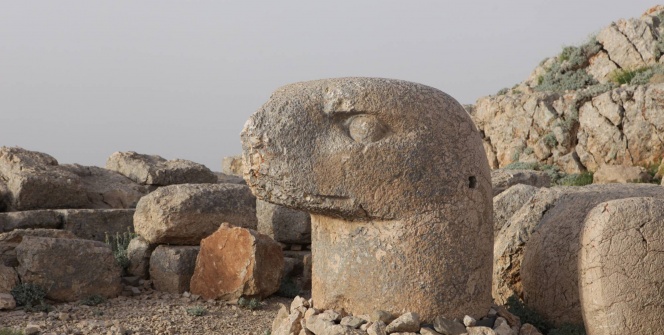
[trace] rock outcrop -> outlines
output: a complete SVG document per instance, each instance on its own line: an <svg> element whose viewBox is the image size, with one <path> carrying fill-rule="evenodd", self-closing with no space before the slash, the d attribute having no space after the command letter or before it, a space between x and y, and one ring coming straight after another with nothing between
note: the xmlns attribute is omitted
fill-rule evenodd
<svg viewBox="0 0 664 335"><path fill-rule="evenodd" d="M162 187L142 198L138 203L134 217L134 226L136 233L144 238L148 243L159 244L198 245L202 239L216 231L222 223L227 222L235 226L253 229L257 228L257 221L255 209L255 199L246 185L228 184L181 184Z"/></svg>
<svg viewBox="0 0 664 335"><path fill-rule="evenodd" d="M313 270L312 296L317 308L344 309L348 313L365 314L379 308L395 314L417 312L423 321L432 321L436 314L444 313L456 317L483 315L490 306L491 264L491 249L493 237L490 173L479 135L468 115L456 101L444 93L423 85L396 80L369 78L338 78L292 84L281 88L247 122L242 133L244 173L245 180L259 199L311 213Z"/></svg>
<svg viewBox="0 0 664 335"><path fill-rule="evenodd" d="M587 43L580 47L566 47L560 55L543 61L528 79L512 88L494 96L483 97L467 109L483 135L484 146L492 168L504 167L514 162L534 162L557 166L567 173L594 171L604 164L642 166L660 164L664 149L660 135L664 130L664 82L664 61L662 57L664 50L664 7L658 5L638 19L619 20L604 29Z"/></svg>
<svg viewBox="0 0 664 335"><path fill-rule="evenodd" d="M593 183L596 184L619 183L645 183L650 182L652 178L643 167L635 166L609 165L601 165L593 175Z"/></svg>
<svg viewBox="0 0 664 335"><path fill-rule="evenodd" d="M252 230L223 224L216 232L202 240L193 276L191 280L191 293L199 295L205 299L219 299L235 301L242 296L255 297L262 299L274 293L279 289L284 265L284 260L280 244L265 235Z"/></svg>

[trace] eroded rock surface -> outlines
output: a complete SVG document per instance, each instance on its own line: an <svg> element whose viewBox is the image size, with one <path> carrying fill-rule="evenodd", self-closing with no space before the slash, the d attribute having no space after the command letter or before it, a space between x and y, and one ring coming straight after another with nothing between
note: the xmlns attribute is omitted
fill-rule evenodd
<svg viewBox="0 0 664 335"><path fill-rule="evenodd" d="M461 318L465 313L480 317L490 307L492 220L490 174L480 136L465 110L452 98L440 91L423 85L396 80L368 78L341 78L297 83L280 88L247 122L242 133L244 173L245 180L259 199L312 213L312 247L313 259L312 296L317 308L343 309L354 314L368 314L378 307L395 314L417 312L424 321L431 321L438 313Z"/></svg>
<svg viewBox="0 0 664 335"><path fill-rule="evenodd" d="M65 164L62 168L75 174L81 178L82 185L91 204L86 208L107 209L113 209L134 208L140 198L147 193L147 189L143 186L122 175L117 172L94 166L84 166L77 164Z"/></svg>
<svg viewBox="0 0 664 335"><path fill-rule="evenodd" d="M156 290L172 293L182 293L190 290L190 281L195 269L196 259L200 249L198 246L176 246L160 245L151 253L149 270L151 279Z"/></svg>
<svg viewBox="0 0 664 335"><path fill-rule="evenodd" d="M646 334L656 329L664 329L664 307L661 303L661 289L664 279L661 272L664 267L664 226L664 200L652 198L630 198L605 202L598 205L588 214L580 236L581 249L579 253L579 284L581 307L587 330L589 335Z"/></svg>
<svg viewBox="0 0 664 335"><path fill-rule="evenodd" d="M525 170L501 169L491 170L491 175L493 194L494 197L503 192L512 186L520 184L529 185L536 187L551 187L551 178L545 171Z"/></svg>
<svg viewBox="0 0 664 335"><path fill-rule="evenodd" d="M580 191L562 195L546 212L541 218L537 228L525 246L521 268L521 277L526 304L537 311L546 319L558 326L565 323L579 324L583 322L579 297L579 277L578 262L581 245L581 234L586 216L596 206L605 201L635 197L646 197L664 199L664 188L658 185L642 184L608 184L579 187Z"/></svg>
<svg viewBox="0 0 664 335"><path fill-rule="evenodd" d="M246 185L224 184L183 184L162 187L142 198L138 203L134 217L134 226L136 233L144 238L148 243L159 244L198 245L202 239L216 231L222 223L227 222L235 226L256 229L257 223L255 208L255 199Z"/></svg>
<svg viewBox="0 0 664 335"><path fill-rule="evenodd" d="M256 200L257 227L258 231L271 237L276 241L284 243L307 244L311 244L311 221L309 213L288 208L283 206L275 205L265 201Z"/></svg>
<svg viewBox="0 0 664 335"><path fill-rule="evenodd" d="M129 152L114 152L108 159L106 163L106 168L110 170L116 171L123 175L140 184L149 185L160 186L189 183L217 183L217 176L204 165L187 160L179 159L167 160L160 156L156 155L146 155L131 151Z"/></svg>
<svg viewBox="0 0 664 335"><path fill-rule="evenodd" d="M256 297L262 299L276 292L279 288L281 281L284 264L284 259L280 244L265 235L252 230L223 224L216 232L202 240L193 276L191 280L191 292L197 294L206 299L219 299L235 301L242 296Z"/></svg>

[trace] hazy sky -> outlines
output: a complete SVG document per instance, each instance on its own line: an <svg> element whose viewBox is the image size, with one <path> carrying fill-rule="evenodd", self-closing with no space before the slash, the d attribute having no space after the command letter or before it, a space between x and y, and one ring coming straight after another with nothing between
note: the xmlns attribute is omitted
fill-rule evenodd
<svg viewBox="0 0 664 335"><path fill-rule="evenodd" d="M219 172L221 157L241 153L239 134L246 119L265 101L276 87L292 82L340 76L364 76L397 78L426 84L447 92L462 103L473 103L476 99L522 81L543 58L557 54L563 45L577 45L618 18L637 17L658 1L632 0L584 0L382 1L341 0L337 1L139 1L56 1L0 0L0 144L49 153L63 163L105 166L106 158L115 151L131 151L194 160Z"/></svg>

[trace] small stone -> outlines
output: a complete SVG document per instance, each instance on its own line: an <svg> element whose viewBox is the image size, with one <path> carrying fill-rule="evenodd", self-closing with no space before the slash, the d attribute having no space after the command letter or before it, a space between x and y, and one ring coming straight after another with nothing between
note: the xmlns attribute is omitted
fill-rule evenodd
<svg viewBox="0 0 664 335"><path fill-rule="evenodd" d="M321 315L321 319L324 320L328 321L339 322L341 319L341 314L333 310L325 310Z"/></svg>
<svg viewBox="0 0 664 335"><path fill-rule="evenodd" d="M7 293L0 293L0 310L10 310L15 308L16 306L16 302L14 298L11 294Z"/></svg>
<svg viewBox="0 0 664 335"><path fill-rule="evenodd" d="M366 332L369 327L373 324L372 322L368 322L363 324L362 324L359 329Z"/></svg>
<svg viewBox="0 0 664 335"><path fill-rule="evenodd" d="M38 325L29 323L25 328L24 331L25 335L35 335L39 333L40 329L40 328Z"/></svg>
<svg viewBox="0 0 664 335"><path fill-rule="evenodd" d="M420 330L420 334L423 335L442 335L442 334L428 327L422 327Z"/></svg>
<svg viewBox="0 0 664 335"><path fill-rule="evenodd" d="M491 328L485 327L468 327L467 330L467 334L470 335L496 335L496 334Z"/></svg>
<svg viewBox="0 0 664 335"><path fill-rule="evenodd" d="M404 332L415 332L420 329L419 314L411 312L409 312L402 315L390 323L386 328L387 333Z"/></svg>
<svg viewBox="0 0 664 335"><path fill-rule="evenodd" d="M140 295L141 293L140 289L137 287L131 287L130 292L131 290L132 295Z"/></svg>
<svg viewBox="0 0 664 335"><path fill-rule="evenodd" d="M382 310L376 310L371 313L369 322L370 321L381 321L386 325L391 323L395 318L392 314L386 311Z"/></svg>
<svg viewBox="0 0 664 335"><path fill-rule="evenodd" d="M200 299L201 297L201 296L196 294L192 294L190 297L190 301L194 302Z"/></svg>
<svg viewBox="0 0 664 335"><path fill-rule="evenodd" d="M369 335L385 335L387 334L386 329L386 325L383 321L379 320L370 325L366 330L368 334Z"/></svg>
<svg viewBox="0 0 664 335"><path fill-rule="evenodd" d="M507 322L503 317L498 317L495 322L494 327L493 329L496 334L497 335L515 335L511 328Z"/></svg>
<svg viewBox="0 0 664 335"><path fill-rule="evenodd" d="M352 316L346 316L341 319L340 324L343 326L347 326L356 329L358 328L363 324L367 322L365 320L358 317Z"/></svg>
<svg viewBox="0 0 664 335"><path fill-rule="evenodd" d="M534 326L530 324L526 323L521 328L519 332L519 335L542 335L542 333Z"/></svg>
<svg viewBox="0 0 664 335"><path fill-rule="evenodd" d="M513 314L506 309L505 306L499 306L497 309L497 316L504 318L510 326L514 327L515 326L520 328L521 326L521 322L519 317Z"/></svg>
<svg viewBox="0 0 664 335"><path fill-rule="evenodd" d="M487 316L492 317L490 316L495 316L497 315L497 311L493 306L489 311L487 315Z"/></svg>
<svg viewBox="0 0 664 335"><path fill-rule="evenodd" d="M434 319L434 329L438 332L444 335L458 335L466 333L466 327L458 321L454 320L450 320L441 316L439 316Z"/></svg>
<svg viewBox="0 0 664 335"><path fill-rule="evenodd" d="M308 301L303 298L297 295L291 303L290 308L290 312L292 313L295 311L299 311L303 314L304 314L309 306Z"/></svg>
<svg viewBox="0 0 664 335"><path fill-rule="evenodd" d="M67 321L71 319L71 317L69 313L61 312L59 313L58 314L58 319L62 321Z"/></svg>
<svg viewBox="0 0 664 335"><path fill-rule="evenodd" d="M185 291L182 295L183 297L188 298L191 296L191 293L187 291Z"/></svg>
<svg viewBox="0 0 664 335"><path fill-rule="evenodd" d="M471 327L475 326L476 322L476 321L473 317L466 315L463 319L463 324L467 327Z"/></svg>

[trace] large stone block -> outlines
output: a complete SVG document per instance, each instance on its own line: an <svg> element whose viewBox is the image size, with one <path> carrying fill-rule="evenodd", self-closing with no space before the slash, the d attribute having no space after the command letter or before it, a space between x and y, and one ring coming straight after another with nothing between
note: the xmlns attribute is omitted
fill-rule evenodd
<svg viewBox="0 0 664 335"><path fill-rule="evenodd" d="M0 213L0 232L8 232L17 229L35 229L39 228L48 229L60 229L63 225L63 217L61 213L56 210L31 210L27 211L13 212Z"/></svg>
<svg viewBox="0 0 664 335"><path fill-rule="evenodd" d="M66 230L71 232L80 238L104 242L106 235L113 236L117 234L122 234L133 230L133 221L134 209L83 209L81 210L71 209L69 210L57 210L62 216L64 221L62 229Z"/></svg>
<svg viewBox="0 0 664 335"><path fill-rule="evenodd" d="M242 296L255 297L262 299L274 293L279 289L284 265L284 259L280 244L273 240L268 236L249 229L234 227L224 224L213 234L201 241L200 251L197 258L195 271L191 280L191 292L197 294L206 299L236 300Z"/></svg>
<svg viewBox="0 0 664 335"><path fill-rule="evenodd" d="M18 266L18 262L15 249L21 242L25 236L44 237L64 239L76 239L77 237L73 234L71 232L57 229L16 229L9 232L0 234L0 259L1 263L7 266L14 267Z"/></svg>
<svg viewBox="0 0 664 335"><path fill-rule="evenodd" d="M247 185L221 184L185 184L162 187L140 199L134 217L134 224L136 233L143 237L148 243L157 244L198 245L202 239L216 231L223 222L228 222L232 225L256 230L257 222L255 208L255 199Z"/></svg>
<svg viewBox="0 0 664 335"><path fill-rule="evenodd" d="M664 188L658 185L642 184L606 184L580 187L581 191L564 194L542 215L537 229L531 236L523 251L523 259L520 273L523 286L523 296L527 305L541 314L544 318L558 326L564 323L579 324L583 322L579 294L579 253L581 246L581 234L586 216L598 204L611 200L639 197L646 197L664 199Z"/></svg>
<svg viewBox="0 0 664 335"><path fill-rule="evenodd" d="M6 184L10 194L10 209L15 210L70 208L85 208L89 203L83 184L78 176L59 166L56 159L46 154L27 150L16 147L0 147L0 177Z"/></svg>
<svg viewBox="0 0 664 335"><path fill-rule="evenodd" d="M491 176L481 137L466 111L450 96L431 87L397 80L369 78L337 78L291 84L281 88L248 120L241 134L245 180L259 199L311 213L313 266L312 297L316 308L343 310L353 314L368 314L379 308L394 314L416 311L424 322L431 322L437 314L460 318L467 314L478 318L484 315L491 304L491 279L493 234Z"/></svg>
<svg viewBox="0 0 664 335"><path fill-rule="evenodd" d="M581 307L588 335L649 334L656 330L664 329L664 304L662 304L662 288L664 284L664 220L664 200L651 198L628 198L601 203L589 212L581 232L579 258L579 284Z"/></svg>
<svg viewBox="0 0 664 335"><path fill-rule="evenodd" d="M76 301L92 295L98 295L108 298L112 298L118 296L122 290L121 279L122 270L117 263L109 246L102 242L77 239L65 239L44 237L24 236L21 242L15 249L19 265L17 269L22 282L35 284L43 288L47 294L47 298L57 301Z"/></svg>
<svg viewBox="0 0 664 335"><path fill-rule="evenodd" d="M114 152L108 159L106 165L107 169L117 172L140 184L160 186L190 183L217 183L217 176L204 165L183 159L167 160L157 155L150 155L140 154L131 151L129 152Z"/></svg>
<svg viewBox="0 0 664 335"><path fill-rule="evenodd" d="M601 165L593 175L593 183L597 184L620 183L640 183L649 182L652 178L648 173L645 168L638 166L607 165L606 165Z"/></svg>
<svg viewBox="0 0 664 335"><path fill-rule="evenodd" d="M150 277L156 290L172 293L182 293L190 290L190 281L195 269L196 259L200 249L198 246L175 246L159 245L152 253L150 260L150 268L149 266Z"/></svg>
<svg viewBox="0 0 664 335"><path fill-rule="evenodd" d="M258 223L258 231L271 237L278 242L297 244L311 244L311 221L309 213L288 208L263 201L257 199L256 204L256 212Z"/></svg>
<svg viewBox="0 0 664 335"><path fill-rule="evenodd" d="M148 191L145 186L142 186L117 172L94 166L84 166L76 164L65 164L60 167L75 174L80 177L83 187L90 202L88 208L103 209L113 209L134 208L141 197L145 195Z"/></svg>

